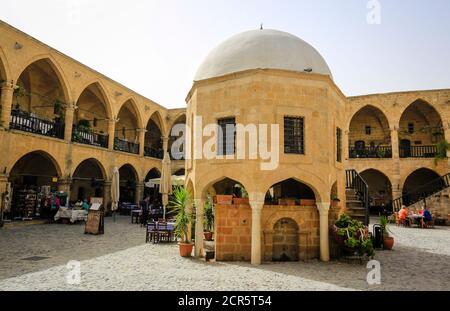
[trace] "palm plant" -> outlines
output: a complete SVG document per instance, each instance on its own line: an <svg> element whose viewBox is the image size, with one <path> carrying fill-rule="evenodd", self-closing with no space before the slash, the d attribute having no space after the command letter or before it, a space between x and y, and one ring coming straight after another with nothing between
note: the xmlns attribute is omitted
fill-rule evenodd
<svg viewBox="0 0 450 311"><path fill-rule="evenodd" d="M176 216L175 227L175 233L177 237L181 239L183 243L189 244L190 242L188 235L189 226L192 221L192 213L187 209L192 205L192 200L191 193L184 187L179 186L174 189L172 198L169 203L169 205Z"/></svg>
<svg viewBox="0 0 450 311"><path fill-rule="evenodd" d="M206 231L212 232L214 224L214 215L213 204L209 198L205 204L204 213L204 226Z"/></svg>

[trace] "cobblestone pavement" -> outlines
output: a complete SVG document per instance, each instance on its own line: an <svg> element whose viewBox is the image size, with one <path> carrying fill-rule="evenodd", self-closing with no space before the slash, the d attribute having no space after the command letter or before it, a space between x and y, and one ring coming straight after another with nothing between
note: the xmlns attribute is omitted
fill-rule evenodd
<svg viewBox="0 0 450 311"><path fill-rule="evenodd" d="M80 225L41 225L14 229L0 230L0 290L186 290L367 290L450 290L450 228L439 227L430 230L390 227L396 240L394 251L381 251L374 257L381 262L381 285L369 286L366 280L368 270L365 264L354 264L338 261L327 263L315 261L295 263L269 263L255 268L247 263L207 263L201 260L180 258L177 245L144 245L144 230L137 225L131 225L129 217L121 217L114 223L111 219L107 219L105 224L106 232L105 236L87 236L83 234L85 228ZM69 285L66 280L69 271L65 265L70 260L81 260L81 283L77 285ZM40 261L28 261L22 259L31 256L50 257Z"/></svg>

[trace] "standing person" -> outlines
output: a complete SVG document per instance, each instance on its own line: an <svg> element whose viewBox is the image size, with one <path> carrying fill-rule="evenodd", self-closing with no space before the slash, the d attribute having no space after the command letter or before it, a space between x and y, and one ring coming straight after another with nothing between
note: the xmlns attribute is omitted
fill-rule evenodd
<svg viewBox="0 0 450 311"><path fill-rule="evenodd" d="M140 201L139 204L141 211L141 226L143 226L147 225L147 223L149 216L149 197L147 196L144 200Z"/></svg>

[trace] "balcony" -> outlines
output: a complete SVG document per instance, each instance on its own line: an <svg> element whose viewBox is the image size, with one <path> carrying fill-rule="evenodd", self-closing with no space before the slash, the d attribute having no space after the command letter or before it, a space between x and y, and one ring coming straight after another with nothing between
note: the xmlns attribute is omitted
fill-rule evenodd
<svg viewBox="0 0 450 311"><path fill-rule="evenodd" d="M30 113L20 110L15 109L11 113L10 124L10 128L13 129L40 135L62 139L64 139L64 123L58 120L53 121L42 119Z"/></svg>
<svg viewBox="0 0 450 311"><path fill-rule="evenodd" d="M371 159L381 159L392 158L392 147L390 146L378 146L376 147L368 147L360 148L350 147L349 150L349 157L352 159L362 158Z"/></svg>
<svg viewBox="0 0 450 311"><path fill-rule="evenodd" d="M399 154L400 158L434 158L436 155L437 151L437 147L434 145L431 145L427 146L400 146L399 150Z"/></svg>
<svg viewBox="0 0 450 311"><path fill-rule="evenodd" d="M144 149L144 154L146 157L150 157L158 159L163 159L164 155L164 153L162 149L158 149L150 147L145 146Z"/></svg>
<svg viewBox="0 0 450 311"><path fill-rule="evenodd" d="M89 130L90 129L83 130L78 127L74 125L73 127L72 136L72 141L78 143L105 148L108 148L108 135L106 135L95 133Z"/></svg>
<svg viewBox="0 0 450 311"><path fill-rule="evenodd" d="M120 139L116 137L114 141L114 150L120 151L133 154L139 154L139 144L123 140Z"/></svg>

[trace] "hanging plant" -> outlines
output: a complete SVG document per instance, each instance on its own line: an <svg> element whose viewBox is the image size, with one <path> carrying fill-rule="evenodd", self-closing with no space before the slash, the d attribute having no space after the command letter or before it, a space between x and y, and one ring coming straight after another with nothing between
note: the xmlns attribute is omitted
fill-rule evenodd
<svg viewBox="0 0 450 311"><path fill-rule="evenodd" d="M450 142L449 144L446 140L442 140L436 144L436 153L434 161L436 166L439 160L447 159L447 151L450 150Z"/></svg>

